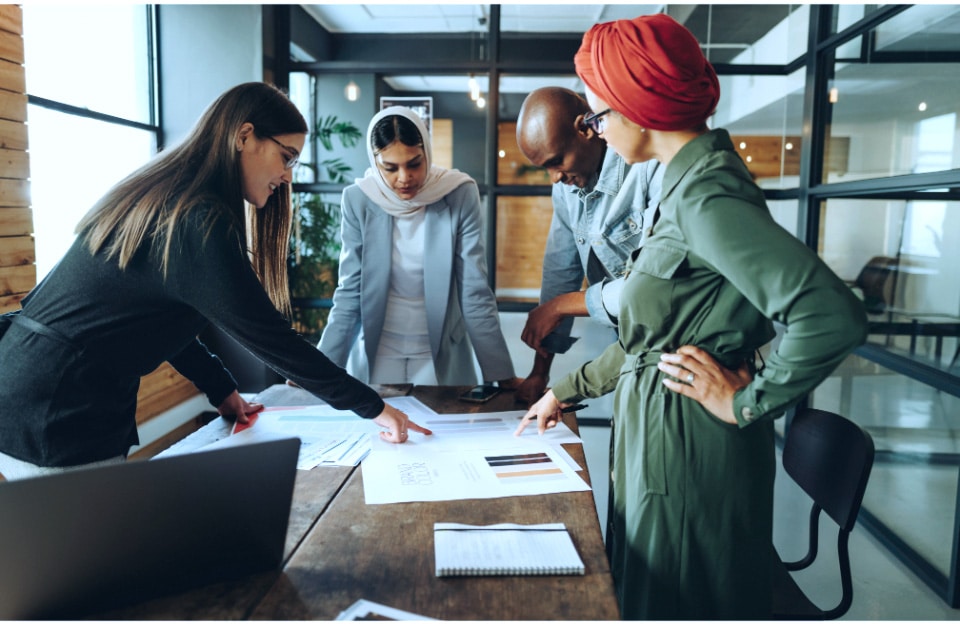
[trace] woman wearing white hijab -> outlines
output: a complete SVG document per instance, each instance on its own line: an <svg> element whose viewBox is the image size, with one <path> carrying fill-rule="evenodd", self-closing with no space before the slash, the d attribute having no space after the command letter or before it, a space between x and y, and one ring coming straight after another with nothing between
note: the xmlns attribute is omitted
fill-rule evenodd
<svg viewBox="0 0 960 625"><path fill-rule="evenodd" d="M401 383L453 385L477 384L471 346L472 342L485 381L512 388L518 383L500 326L495 297L488 283L481 229L479 193L475 181L463 172L432 165L429 137L423 121L409 108L396 106L380 111L369 123L366 146L371 165L363 177L343 191L339 280L329 318L318 347L333 361L364 382L379 384Z"/></svg>

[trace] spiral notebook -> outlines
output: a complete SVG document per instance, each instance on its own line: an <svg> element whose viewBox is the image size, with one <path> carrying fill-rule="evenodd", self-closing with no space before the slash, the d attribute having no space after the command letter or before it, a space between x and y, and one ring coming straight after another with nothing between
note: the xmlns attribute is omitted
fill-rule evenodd
<svg viewBox="0 0 960 625"><path fill-rule="evenodd" d="M452 523L434 523L436 577L459 576L542 575L584 575L584 565L563 522L531 525L505 524L481 526Z"/></svg>

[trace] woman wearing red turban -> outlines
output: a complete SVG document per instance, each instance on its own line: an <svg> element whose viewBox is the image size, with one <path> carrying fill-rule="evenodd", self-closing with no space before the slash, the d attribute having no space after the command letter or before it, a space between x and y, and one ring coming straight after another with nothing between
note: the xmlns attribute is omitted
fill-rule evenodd
<svg viewBox="0 0 960 625"><path fill-rule="evenodd" d="M574 60L594 114L584 120L630 163L656 158L666 166L659 213L644 247L634 253L621 297L620 341L561 381L528 411L520 429L536 417L541 431L555 423L560 406L615 390L611 464L613 510L606 535L623 619L762 619L771 617L770 573L775 462L773 420L813 390L867 335L864 306L815 253L773 221L764 200L724 130L709 130L706 123L720 99L718 78L691 33L666 14L600 24L588 31ZM786 325L783 338L758 371L753 354L776 336L771 319Z"/></svg>

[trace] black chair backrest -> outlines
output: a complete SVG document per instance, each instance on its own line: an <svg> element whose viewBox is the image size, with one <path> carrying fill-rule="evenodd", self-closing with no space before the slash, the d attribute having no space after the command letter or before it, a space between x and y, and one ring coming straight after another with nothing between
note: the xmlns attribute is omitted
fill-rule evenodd
<svg viewBox="0 0 960 625"><path fill-rule="evenodd" d="M882 312L888 307L893 306L893 282L898 263L896 258L881 256L871 258L861 270L854 283L863 291L864 304L869 312Z"/></svg>
<svg viewBox="0 0 960 625"><path fill-rule="evenodd" d="M814 409L804 409L797 412L790 424L783 450L783 466L792 479L843 529L848 532L852 530L858 515L873 462L874 444L870 434L853 422L835 413Z"/></svg>

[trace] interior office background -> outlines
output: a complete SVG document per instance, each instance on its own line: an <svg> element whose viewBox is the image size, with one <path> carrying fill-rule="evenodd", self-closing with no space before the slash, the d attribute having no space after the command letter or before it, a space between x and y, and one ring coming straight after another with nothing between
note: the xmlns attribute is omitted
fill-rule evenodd
<svg viewBox="0 0 960 625"><path fill-rule="evenodd" d="M710 126L728 128L764 190L776 220L819 252L828 264L871 302L876 333L809 398L810 405L839 412L868 428L877 443L878 461L866 495L862 520L881 546L948 605L957 603L958 414L960 285L957 87L959 8L947 5L550 5L424 5L414 7L355 5L365 12L359 32L349 7L333 5L122 5L45 7L26 4L23 25L29 111L31 178L38 280L52 267L72 238L72 227L102 192L161 148L182 138L205 107L226 88L247 80L267 80L285 87L311 121L331 114L364 130L381 97L432 97L433 119L445 122L450 164L476 177L485 203L490 273L520 376L527 372L532 355L517 339L524 315L538 297L539 259L550 215L549 187L542 173L528 167L509 140L522 97L533 87L553 83L580 89L571 63L582 33L594 22L665 10L694 31L721 77L722 100ZM587 320L578 320L575 333L585 337L571 356L554 364L558 376L604 347ZM301 166L295 189L305 196L336 197L343 185ZM218 346L250 391L271 381L270 372L251 366L226 343ZM603 433L610 405L600 400L584 416L587 427ZM356 176L367 166L361 147L334 150ZM305 160L320 161L323 150L312 137ZM469 97L470 79L477 82L486 106ZM443 26L426 33L421 29L439 17ZM359 88L357 100L346 99L350 84Z"/></svg>

